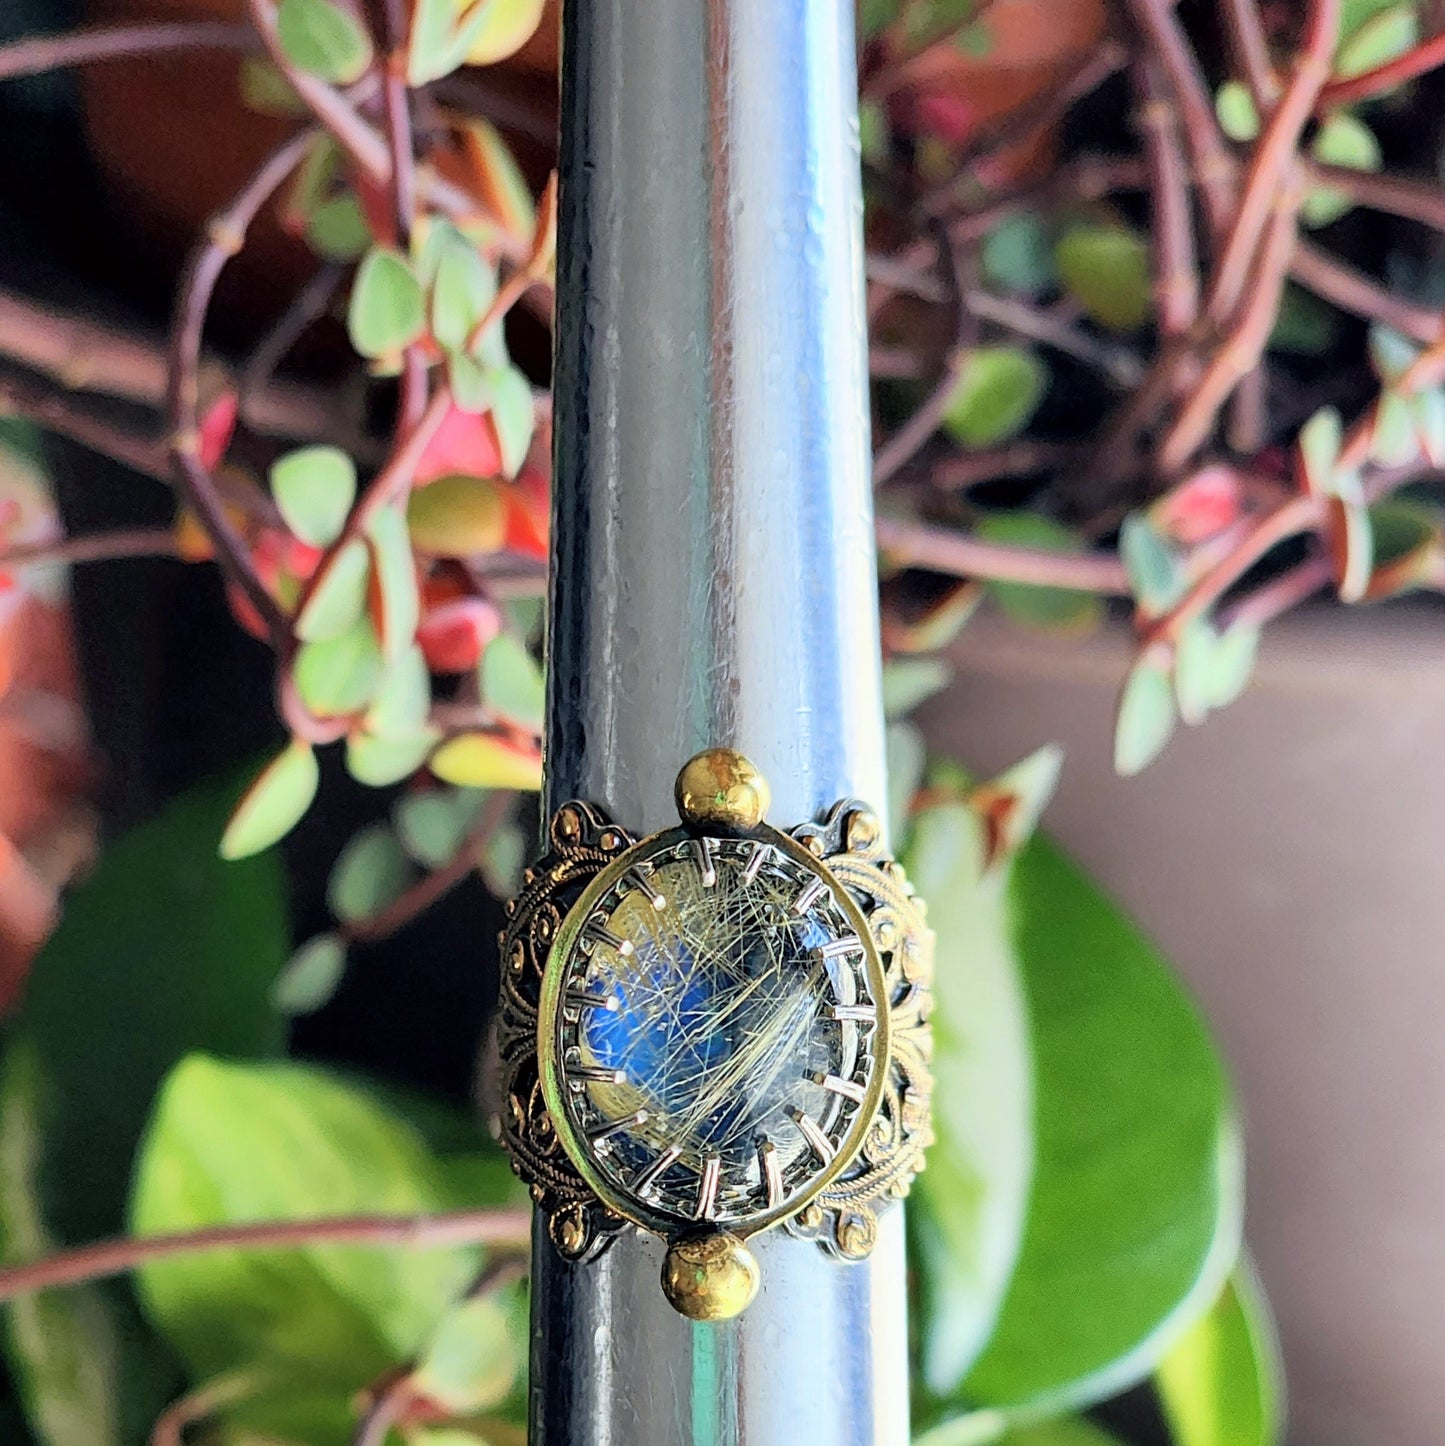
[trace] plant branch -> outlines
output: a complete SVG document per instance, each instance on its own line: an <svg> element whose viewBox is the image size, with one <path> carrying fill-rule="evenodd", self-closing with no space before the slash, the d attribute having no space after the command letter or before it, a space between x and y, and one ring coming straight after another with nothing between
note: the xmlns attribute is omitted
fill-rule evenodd
<svg viewBox="0 0 1445 1446"><path fill-rule="evenodd" d="M1108 595L1129 596L1131 591L1121 563L1116 557L1096 554L1071 554L988 542L960 532L881 516L876 522L878 547L893 563L963 578L1016 583Z"/></svg>
<svg viewBox="0 0 1445 1446"><path fill-rule="evenodd" d="M208 224L205 237L188 262L177 305L170 347L171 364L168 405L172 454L180 486L214 543L219 562L263 620L278 651L289 634L289 621L253 565L249 549L227 514L215 481L201 459L200 427L197 406L201 343L206 314L218 279L227 262L243 245L246 233L262 206L301 162L315 139L316 130L309 128L296 134L265 160L237 197Z"/></svg>
<svg viewBox="0 0 1445 1446"><path fill-rule="evenodd" d="M1301 238L1296 244L1290 264L1290 274L1295 281L1341 309L1368 320L1381 322L1413 340L1429 346L1445 335L1445 315L1438 309L1413 305L1360 271Z"/></svg>
<svg viewBox="0 0 1445 1446"><path fill-rule="evenodd" d="M875 453L873 471L874 486L881 486L910 461L932 436L942 421L958 378L956 358L951 358L941 378L932 391L908 418Z"/></svg>
<svg viewBox="0 0 1445 1446"><path fill-rule="evenodd" d="M66 437L91 451L109 457L135 472L169 482L173 475L164 447L158 442L115 425L79 407L63 393L15 378L0 378L0 415L14 415L32 421L44 430Z"/></svg>
<svg viewBox="0 0 1445 1446"><path fill-rule="evenodd" d="M1277 208L1284 176L1298 150L1301 136L1321 87L1329 76L1338 30L1341 0L1312 0L1307 16L1305 36L1291 79L1254 148L1233 222L1210 283L1206 305L1208 315L1220 327L1230 324L1270 217Z"/></svg>
<svg viewBox="0 0 1445 1446"><path fill-rule="evenodd" d="M1260 628L1331 585L1334 579L1334 566L1328 556L1316 554L1268 581L1219 612L1218 627L1222 633L1236 627Z"/></svg>
<svg viewBox="0 0 1445 1446"><path fill-rule="evenodd" d="M522 1251L528 1247L531 1214L524 1210L458 1210L426 1216L362 1215L215 1226L182 1233L110 1240L62 1251L38 1261L0 1268L0 1301L48 1289L114 1277L157 1260L221 1250L293 1249L319 1245L391 1246L416 1249L482 1244L497 1250Z"/></svg>
<svg viewBox="0 0 1445 1446"><path fill-rule="evenodd" d="M975 289L965 295L965 304L972 315L1074 357L1092 368L1096 368L1120 388L1128 389L1138 385L1143 375L1143 368L1134 353L1127 348L1102 342L1050 312L1021 300Z"/></svg>
<svg viewBox="0 0 1445 1446"><path fill-rule="evenodd" d="M27 544L0 551L0 569L8 570L28 566L75 564L149 557L180 557L180 550L174 530L170 528L138 528L73 536L58 540Z"/></svg>
<svg viewBox="0 0 1445 1446"><path fill-rule="evenodd" d="M1438 184L1386 173L1369 172L1343 167L1323 165L1307 156L1300 156L1299 162L1308 183L1341 192L1357 205L1418 222L1445 232L1445 191Z"/></svg>
<svg viewBox="0 0 1445 1446"><path fill-rule="evenodd" d="M476 866L479 854L507 817L513 802L513 795L505 790L490 792L477 822L467 834L450 861L429 873L405 891L386 908L339 931L349 943L366 943L388 938L443 897L470 875Z"/></svg>
<svg viewBox="0 0 1445 1446"><path fill-rule="evenodd" d="M1334 80L1325 85L1317 99L1317 111L1321 113L1367 100L1399 86L1445 64L1445 32L1427 40L1410 50L1375 68L1356 76Z"/></svg>
<svg viewBox="0 0 1445 1446"><path fill-rule="evenodd" d="M48 73L54 70L117 59L136 58L189 49L258 50L260 41L249 26L215 21L197 21L107 26L83 29L57 35L33 36L0 46L0 82Z"/></svg>
<svg viewBox="0 0 1445 1446"><path fill-rule="evenodd" d="M1140 97L1139 120L1151 173L1152 232L1154 289L1159 328L1165 337L1187 334L1196 321L1199 308L1200 288L1187 174L1174 109L1166 100L1155 63L1144 59L1134 66L1135 85Z"/></svg>
<svg viewBox="0 0 1445 1446"><path fill-rule="evenodd" d="M1231 54L1244 77L1259 112L1264 115L1273 106L1279 96L1279 83L1272 63L1261 17L1256 0L1222 0L1220 7L1228 36Z"/></svg>
<svg viewBox="0 0 1445 1446"><path fill-rule="evenodd" d="M256 1394L260 1386L259 1373L247 1371L221 1376L182 1396L166 1408L155 1422L150 1439L150 1446L183 1446L185 1429L203 1421L229 1406L234 1405Z"/></svg>

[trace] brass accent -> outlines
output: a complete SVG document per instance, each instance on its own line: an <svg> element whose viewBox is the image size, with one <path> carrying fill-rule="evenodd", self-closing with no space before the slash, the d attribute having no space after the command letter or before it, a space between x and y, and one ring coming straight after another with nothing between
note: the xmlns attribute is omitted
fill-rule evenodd
<svg viewBox="0 0 1445 1446"><path fill-rule="evenodd" d="M496 1127L519 1175L528 1183L556 1250L574 1262L594 1258L621 1229L640 1227L669 1241L662 1285L669 1301L692 1320L721 1320L742 1311L758 1289L758 1267L742 1240L775 1224L818 1242L839 1260L861 1260L876 1243L878 1211L907 1192L931 1140L930 1010L933 939L903 871L883 850L878 815L854 799L837 803L822 822L781 832L762 823L770 791L746 758L714 749L688 762L677 776L677 804L685 826L638 841L585 802L565 803L550 821L548 852L526 872L502 938L503 977L497 1029L504 1104ZM706 856L727 862L728 878L753 888L765 854L776 889L804 871L817 881L817 908L831 911L834 944L808 956L852 983L821 1016L837 1021L860 1060L852 1089L827 1091L845 1122L809 1131L810 1157L789 1156L786 1190L782 1162L770 1144L759 1154L752 1194L719 1196L719 1227L705 1231L665 1206L670 1190L663 1173L678 1158L685 1141L649 1141L662 1167L634 1166L622 1179L593 1113L591 1139L575 1119L559 1042L595 1009L618 1014L619 1000L606 990L569 978L579 937L595 938L609 898L619 885L655 895L656 859L684 857L701 838ZM717 1185L716 1164L704 1190L710 1211ZM674 905L646 913L666 925ZM720 884L704 896L725 901L730 892ZM681 1168L699 1168L692 1154ZM638 955L618 951L629 965Z"/></svg>
<svg viewBox="0 0 1445 1446"><path fill-rule="evenodd" d="M674 791L678 812L684 823L700 828L713 827L741 831L752 830L764 820L771 801L770 789L764 777L749 760L739 753L726 749L710 749L696 755L679 770Z"/></svg>
<svg viewBox="0 0 1445 1446"><path fill-rule="evenodd" d="M665 1254L661 1275L663 1292L671 1305L681 1314L694 1321L715 1322L733 1318L748 1306L756 1295L761 1279L756 1259L741 1240L725 1232L682 1238L670 1244Z"/></svg>

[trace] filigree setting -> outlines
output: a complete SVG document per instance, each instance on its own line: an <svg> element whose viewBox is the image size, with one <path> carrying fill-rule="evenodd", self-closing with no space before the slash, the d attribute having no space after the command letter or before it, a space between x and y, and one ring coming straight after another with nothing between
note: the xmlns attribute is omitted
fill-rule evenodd
<svg viewBox="0 0 1445 1446"><path fill-rule="evenodd" d="M527 871L504 933L498 1044L503 1090L499 1133L543 1214L551 1242L569 1260L591 1260L630 1224L669 1240L662 1287L676 1308L695 1319L721 1319L745 1307L759 1276L745 1238L779 1222L845 1261L865 1258L877 1239L879 1209L907 1193L930 1139L931 933L901 867L884 852L877 815L854 799L835 804L823 821L781 833L765 824L767 784L745 758L717 749L685 764L676 788L682 826L639 842L585 802L566 803L550 821L548 853Z"/></svg>

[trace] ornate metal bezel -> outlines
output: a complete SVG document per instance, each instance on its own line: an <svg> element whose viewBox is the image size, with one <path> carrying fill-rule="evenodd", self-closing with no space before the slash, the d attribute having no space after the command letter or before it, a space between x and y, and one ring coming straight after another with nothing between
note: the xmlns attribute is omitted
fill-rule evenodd
<svg viewBox="0 0 1445 1446"><path fill-rule="evenodd" d="M566 1259L591 1260L623 1229L638 1228L664 1236L670 1243L662 1284L676 1308L699 1319L717 1319L742 1309L757 1286L757 1268L740 1239L780 1223L846 1261L865 1258L877 1239L877 1212L891 1200L906 1194L931 1140L930 1006L933 938L902 869L882 848L880 822L869 808L853 799L836 803L821 823L806 823L784 833L761 822L767 805L767 785L744 758L717 749L685 764L676 790L683 826L639 841L587 803L569 802L549 821L547 853L526 871L520 894L508 906L497 1036L503 1090L499 1134L543 1214L550 1240ZM873 1060L864 1108L857 1111L833 1159L780 1207L713 1228L653 1209L601 1173L569 1116L556 1060L562 969L577 938L616 879L672 841L698 838L762 840L820 880L865 947L867 989L878 1008Z"/></svg>
<svg viewBox="0 0 1445 1446"><path fill-rule="evenodd" d="M698 1221L682 1215L654 1210L643 1196L620 1187L599 1166L592 1147L578 1129L566 1095L559 1058L563 992L568 962L595 909L623 876L676 845L702 836L724 842L728 835L681 827L650 836L630 846L590 883L568 913L552 945L544 971L537 1019L537 1051L544 1099L561 1145L582 1177L610 1211L655 1234L667 1237L696 1230ZM884 1091L891 1033L885 972L866 918L849 892L815 853L776 829L760 824L746 837L771 846L803 870L822 881L859 941L870 1002L877 1007L871 1042L867 1092L829 1162L820 1165L780 1206L728 1221L727 1230L744 1239L797 1214L837 1181L858 1157L875 1122Z"/></svg>

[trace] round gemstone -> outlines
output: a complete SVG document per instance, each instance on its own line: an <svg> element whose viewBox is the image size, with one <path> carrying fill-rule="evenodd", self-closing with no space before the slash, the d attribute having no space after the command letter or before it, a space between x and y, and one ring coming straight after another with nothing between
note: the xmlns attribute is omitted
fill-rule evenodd
<svg viewBox="0 0 1445 1446"><path fill-rule="evenodd" d="M557 1042L568 1114L596 1166L619 1193L677 1219L735 1222L780 1208L801 1195L835 1155L863 1109L871 1068L871 1001L865 948L828 883L815 869L767 843L720 839L672 843L623 875L592 909L566 960Z"/></svg>

